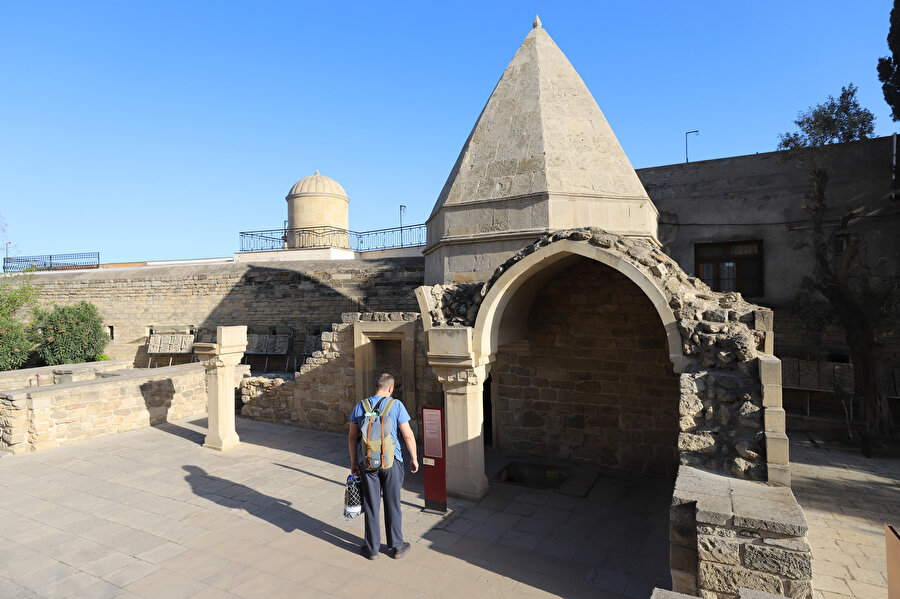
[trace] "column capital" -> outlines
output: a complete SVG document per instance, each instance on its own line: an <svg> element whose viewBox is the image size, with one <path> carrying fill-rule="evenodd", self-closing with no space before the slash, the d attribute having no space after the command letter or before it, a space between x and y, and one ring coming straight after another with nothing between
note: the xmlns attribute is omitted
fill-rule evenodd
<svg viewBox="0 0 900 599"><path fill-rule="evenodd" d="M445 389L467 386L478 387L483 384L486 379L487 369L485 365L475 367L467 365L455 366L432 366L432 370Z"/></svg>

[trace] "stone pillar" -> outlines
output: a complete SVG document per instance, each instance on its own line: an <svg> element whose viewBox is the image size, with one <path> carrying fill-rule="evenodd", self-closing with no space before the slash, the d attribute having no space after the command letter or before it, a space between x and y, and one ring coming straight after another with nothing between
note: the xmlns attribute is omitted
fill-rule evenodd
<svg viewBox="0 0 900 599"><path fill-rule="evenodd" d="M484 469L483 414L482 392L487 370L486 364L476 366L472 346L472 329L468 327L433 327L428 330L428 355L429 363L444 388L445 429L447 448L447 494L475 501L484 496L489 488Z"/></svg>
<svg viewBox="0 0 900 599"><path fill-rule="evenodd" d="M235 427L235 382L235 367L244 355L247 343L247 326L233 326L225 327L219 326L217 330L217 343L194 343L195 353L199 355L207 371L207 392L208 432L203 447L224 451L238 447L240 443Z"/></svg>
<svg viewBox="0 0 900 599"><path fill-rule="evenodd" d="M482 397L486 366L475 368L453 368L439 367L433 368L444 389L445 426L447 449L446 463L447 481L447 490L450 495L471 500L478 500L486 494L488 489L488 481L485 474L483 424L483 401Z"/></svg>

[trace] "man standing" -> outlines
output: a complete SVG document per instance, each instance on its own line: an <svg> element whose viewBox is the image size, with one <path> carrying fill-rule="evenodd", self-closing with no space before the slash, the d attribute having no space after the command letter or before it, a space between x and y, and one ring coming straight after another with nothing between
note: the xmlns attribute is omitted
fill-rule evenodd
<svg viewBox="0 0 900 599"><path fill-rule="evenodd" d="M380 549L380 512L379 499L383 496L386 536L390 554L395 559L401 559L410 549L410 544L404 541L402 536L401 489L405 474L400 445L397 441L398 429L403 438L411 458L410 473L418 472L417 449L414 435L409 424L410 416L402 401L393 401L389 411L381 415L385 420L390 419L390 427L384 427L384 439L390 438L394 448L394 461L390 468L367 471L360 465L359 446L362 426L366 418L366 412L361 400L349 415L350 425L348 443L351 461L351 474L361 474L362 504L365 517L365 543L359 548L362 555L372 561L378 557ZM368 401L372 409L381 412L389 405L394 388L394 377L386 372L376 379L377 392Z"/></svg>

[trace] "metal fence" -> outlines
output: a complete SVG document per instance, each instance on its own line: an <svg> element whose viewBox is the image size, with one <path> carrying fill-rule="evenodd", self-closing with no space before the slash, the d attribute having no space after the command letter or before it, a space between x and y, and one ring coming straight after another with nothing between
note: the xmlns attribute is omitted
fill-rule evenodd
<svg viewBox="0 0 900 599"><path fill-rule="evenodd" d="M297 248L331 247L346 248L356 251L366 251L424 245L426 240L426 224L415 224L406 226L360 232L332 227L287 228L270 230L248 231L240 233L240 252L270 251Z"/></svg>
<svg viewBox="0 0 900 599"><path fill-rule="evenodd" d="M89 252L87 253L80 253L45 255L29 256L3 257L3 272L21 272L29 270L46 271L86 269L98 269L100 264L99 252Z"/></svg>

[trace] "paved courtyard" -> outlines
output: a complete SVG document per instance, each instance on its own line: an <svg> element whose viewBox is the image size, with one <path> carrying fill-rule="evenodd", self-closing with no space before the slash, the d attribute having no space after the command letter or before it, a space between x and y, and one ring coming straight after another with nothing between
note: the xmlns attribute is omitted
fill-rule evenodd
<svg viewBox="0 0 900 599"><path fill-rule="evenodd" d="M873 458L865 458L857 451L848 451L835 446L817 447L801 434L792 435L791 456L792 488L806 515L809 525L809 540L813 555L813 585L818 599L841 599L853 597L860 599L887 599L884 525L885 521L900 526L900 458L879 456L877 452Z"/></svg>
<svg viewBox="0 0 900 599"><path fill-rule="evenodd" d="M422 512L422 474L408 476L404 492L404 532L414 549L402 560L367 561L357 554L362 532L362 518L344 522L341 513L347 457L346 436L239 419L237 428L243 443L240 449L222 454L201 447L206 419L180 421L45 452L0 458L0 598L63 597L267 598L315 596L354 597L648 597L653 585L667 586L667 520L671 482L603 472L585 499L494 483L488 496L478 503L450 499L451 512L443 517Z"/></svg>

